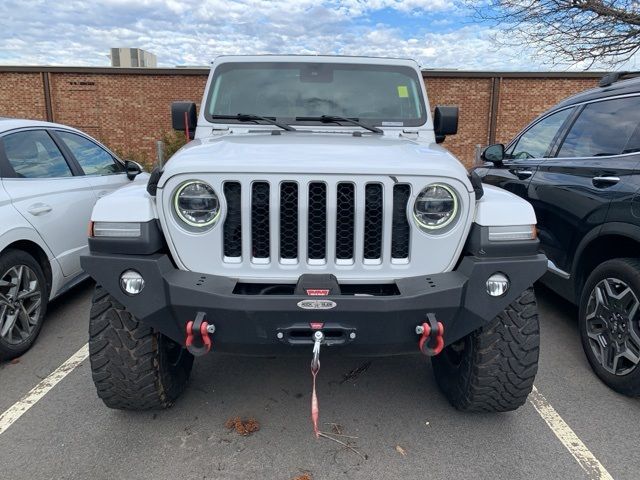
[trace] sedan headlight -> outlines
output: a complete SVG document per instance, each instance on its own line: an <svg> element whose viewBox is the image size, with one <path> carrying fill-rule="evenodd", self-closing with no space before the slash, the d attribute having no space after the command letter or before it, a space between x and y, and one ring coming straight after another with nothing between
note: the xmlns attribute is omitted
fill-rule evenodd
<svg viewBox="0 0 640 480"><path fill-rule="evenodd" d="M421 191L414 204L414 218L419 227L425 231L430 232L442 229L452 223L458 215L459 205L458 197L452 188L443 184L430 184Z"/></svg>
<svg viewBox="0 0 640 480"><path fill-rule="evenodd" d="M197 181L190 181L181 185L174 193L174 205L175 213L179 220L188 226L197 229L201 229L213 226L220 216L220 205L218 197L212 187L205 182Z"/></svg>

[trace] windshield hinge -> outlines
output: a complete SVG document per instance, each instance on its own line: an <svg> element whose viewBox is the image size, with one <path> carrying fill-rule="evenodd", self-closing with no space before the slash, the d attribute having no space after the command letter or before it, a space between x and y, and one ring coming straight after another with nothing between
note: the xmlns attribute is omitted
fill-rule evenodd
<svg viewBox="0 0 640 480"><path fill-rule="evenodd" d="M419 136L419 131L414 131L402 130L400 134L398 135L401 137L405 137L411 139L417 139Z"/></svg>
<svg viewBox="0 0 640 480"><path fill-rule="evenodd" d="M213 128L212 131L212 135L221 135L229 133L230 131L229 127L224 127L226 128Z"/></svg>

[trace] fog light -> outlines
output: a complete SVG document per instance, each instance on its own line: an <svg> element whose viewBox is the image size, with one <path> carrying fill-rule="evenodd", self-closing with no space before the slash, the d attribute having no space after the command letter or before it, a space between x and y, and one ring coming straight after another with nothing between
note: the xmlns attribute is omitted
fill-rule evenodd
<svg viewBox="0 0 640 480"><path fill-rule="evenodd" d="M120 282L121 289L126 293L130 295L134 295L138 294L143 290L145 282L142 276L137 271L131 270L127 270L121 275Z"/></svg>
<svg viewBox="0 0 640 480"><path fill-rule="evenodd" d="M495 273L490 276L486 283L487 293L492 296L497 297L501 296L505 294L509 288L510 284L508 277L502 273Z"/></svg>

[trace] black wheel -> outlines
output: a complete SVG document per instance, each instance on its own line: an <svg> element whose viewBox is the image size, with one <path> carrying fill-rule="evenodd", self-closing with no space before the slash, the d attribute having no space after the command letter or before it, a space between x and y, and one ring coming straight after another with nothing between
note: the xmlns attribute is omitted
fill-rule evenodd
<svg viewBox="0 0 640 480"><path fill-rule="evenodd" d="M93 297L90 314L89 339L89 353L93 380L96 386L98 395L108 407L116 409L137 410L169 408L183 391L187 383L193 363L193 356L178 344L141 323L98 284Z"/></svg>
<svg viewBox="0 0 640 480"><path fill-rule="evenodd" d="M19 250L8 250L0 255L0 359L10 359L20 356L30 348L40 332L46 310L48 295L44 274L40 265L31 255Z"/></svg>
<svg viewBox="0 0 640 480"><path fill-rule="evenodd" d="M528 289L488 324L459 341L445 348L441 354L432 358L432 362L435 378L441 390L452 405L462 411L504 412L514 410L523 405L532 389L537 370L539 353L539 327L536 301L533 289Z"/></svg>
<svg viewBox="0 0 640 480"><path fill-rule="evenodd" d="M579 326L583 347L591 367L600 379L612 389L629 396L640 396L640 311L640 259L625 258L606 261L596 268L589 276L582 293L580 303Z"/></svg>

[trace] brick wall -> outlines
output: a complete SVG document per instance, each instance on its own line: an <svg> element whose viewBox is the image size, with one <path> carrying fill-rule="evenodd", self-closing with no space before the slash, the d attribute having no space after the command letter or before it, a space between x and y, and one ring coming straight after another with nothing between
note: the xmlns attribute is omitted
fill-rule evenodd
<svg viewBox="0 0 640 480"><path fill-rule="evenodd" d="M43 79L42 73L36 72L32 73L12 72L0 72L0 116L11 117L26 118L40 120L46 119Z"/></svg>
<svg viewBox="0 0 640 480"><path fill-rule="evenodd" d="M0 116L46 119L80 128L123 155L152 162L155 158L155 142L171 129L170 103L177 100L195 101L199 108L208 72L202 69L125 69L64 67L0 67ZM497 141L506 142L533 118L563 98L596 85L601 74L559 73L529 73L453 72L427 71L424 75L432 109L437 105L458 105L460 109L459 134L448 138L444 145L469 166L473 162L475 145L486 145L492 137Z"/></svg>
<svg viewBox="0 0 640 480"><path fill-rule="evenodd" d="M492 80L488 78L447 78L438 77L425 79L429 100L432 112L436 105L459 105L459 115L458 134L447 138L444 145L466 163L470 164L474 156L475 145L479 144L484 145L488 144L491 100L491 88Z"/></svg>
<svg viewBox="0 0 640 480"><path fill-rule="evenodd" d="M173 101L186 100L195 101L199 106L206 82L206 75L150 75L57 73L51 76L51 90L53 117L56 122L77 127L98 139L121 154L137 158L141 155L152 161L155 157L156 141L171 129L170 106Z"/></svg>
<svg viewBox="0 0 640 480"><path fill-rule="evenodd" d="M499 105L497 111L497 119L496 140L506 143L525 126L531 120L550 107L567 97L581 91L597 86L598 78L568 78L536 79L504 78L500 83Z"/></svg>

